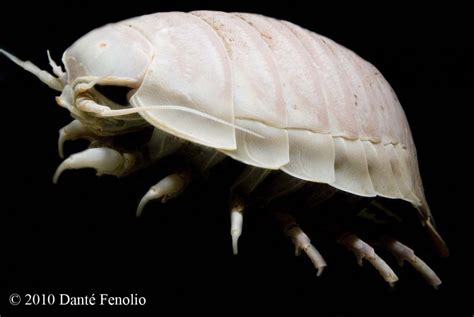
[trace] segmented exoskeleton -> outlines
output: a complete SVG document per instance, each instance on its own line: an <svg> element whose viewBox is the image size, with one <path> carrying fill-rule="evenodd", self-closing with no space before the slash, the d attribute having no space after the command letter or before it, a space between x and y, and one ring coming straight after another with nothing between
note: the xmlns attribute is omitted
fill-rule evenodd
<svg viewBox="0 0 474 317"><path fill-rule="evenodd" d="M173 12L147 15L104 26L88 33L65 51L62 59L65 71L50 59L54 76L3 51L12 60L61 93L56 102L70 111L75 120L60 131L59 149L61 154L63 141L84 138L92 140L90 149L71 156L60 165L54 177L55 182L64 169L93 167L101 174L123 176L183 150L197 170L204 173L228 156L249 166L233 185L231 212L233 247L236 254L246 203L260 185L267 182L266 198L277 198L296 192L307 182L327 184L332 188L365 197L378 196L409 201L419 212L420 218L441 254L447 255L447 248L433 226L430 210L424 196L413 139L403 110L393 90L377 69L354 53L329 39L288 22L253 14L198 11L189 13ZM320 272L327 264L286 209L277 212L284 231L292 239L297 249L306 252ZM138 214L150 199L175 197L190 181L190 173L181 171L167 177L151 188L139 204ZM390 284L398 278L384 261L377 256L372 248L352 233L347 233L339 240L354 251L360 261L365 257L375 266ZM394 239L385 237L381 243L400 259L410 261L433 286L441 284L435 273L408 248ZM143 131L149 133L148 139L138 150L130 151L118 145L121 135ZM106 93L109 87L123 87L127 93L121 102Z"/></svg>

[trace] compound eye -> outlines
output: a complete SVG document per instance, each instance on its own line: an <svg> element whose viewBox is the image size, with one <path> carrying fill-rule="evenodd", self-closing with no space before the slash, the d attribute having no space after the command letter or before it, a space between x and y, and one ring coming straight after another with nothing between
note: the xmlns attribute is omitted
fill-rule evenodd
<svg viewBox="0 0 474 317"><path fill-rule="evenodd" d="M102 95L111 101L119 105L125 106L129 105L128 97L128 93L132 90L132 88L124 86L104 85L95 85L94 87L96 91L97 91Z"/></svg>

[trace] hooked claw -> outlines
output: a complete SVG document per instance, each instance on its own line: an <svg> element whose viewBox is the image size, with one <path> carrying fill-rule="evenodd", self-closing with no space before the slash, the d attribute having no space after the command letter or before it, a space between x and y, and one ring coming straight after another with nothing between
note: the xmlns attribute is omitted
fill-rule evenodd
<svg viewBox="0 0 474 317"><path fill-rule="evenodd" d="M58 167L53 177L53 182L56 183L63 171L70 169L93 168L97 170L97 175L108 174L118 176L122 174L125 163L125 158L118 152L109 148L92 148L72 155L62 162Z"/></svg>
<svg viewBox="0 0 474 317"><path fill-rule="evenodd" d="M161 199L163 203L169 199L175 197L181 193L190 181L190 175L186 173L176 173L168 176L159 181L156 185L152 186L148 191L142 198L138 206L136 215L137 217L141 216L144 207L149 201L162 198Z"/></svg>
<svg viewBox="0 0 474 317"><path fill-rule="evenodd" d="M74 120L59 130L58 146L58 150L60 158L64 158L64 152L63 150L65 142L71 140L84 139L92 141L100 137L96 135L88 129L78 120Z"/></svg>

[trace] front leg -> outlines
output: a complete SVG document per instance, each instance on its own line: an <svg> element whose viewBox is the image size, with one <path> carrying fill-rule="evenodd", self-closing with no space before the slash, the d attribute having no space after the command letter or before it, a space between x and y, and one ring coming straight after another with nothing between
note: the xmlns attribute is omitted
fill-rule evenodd
<svg viewBox="0 0 474 317"><path fill-rule="evenodd" d="M58 146L58 150L60 158L64 158L64 143L67 141L72 141L80 139L84 139L92 142L98 140L102 140L106 137L101 137L97 135L85 126L77 119L71 122L59 130Z"/></svg>
<svg viewBox="0 0 474 317"><path fill-rule="evenodd" d="M97 175L113 175L118 177L127 175L137 170L148 166L175 152L183 145L183 141L173 136L154 128L151 138L139 150L127 151L115 146L113 137L99 136L85 126L78 120L74 120L60 130L59 134L58 147L61 159L63 156L63 146L64 142L70 140L85 139L90 141L89 149L72 155L60 164L53 178L53 182L56 183L60 175L67 169L72 169L93 168L97 170Z"/></svg>
<svg viewBox="0 0 474 317"><path fill-rule="evenodd" d="M102 147L88 149L70 156L59 165L53 177L53 182L56 184L60 176L65 170L72 169L92 168L96 170L98 176L103 175L113 175L118 177L126 175L135 170L144 164L143 156L140 152L128 153L122 153L114 149Z"/></svg>

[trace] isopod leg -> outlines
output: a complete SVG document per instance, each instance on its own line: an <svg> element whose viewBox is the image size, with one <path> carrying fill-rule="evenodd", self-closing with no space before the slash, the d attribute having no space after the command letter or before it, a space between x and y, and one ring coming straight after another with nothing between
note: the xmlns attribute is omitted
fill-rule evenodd
<svg viewBox="0 0 474 317"><path fill-rule="evenodd" d="M290 238L295 246L295 256L299 256L303 250L310 259L317 270L317 276L320 276L327 265L325 260L319 252L311 243L309 238L303 231L296 222L294 218L290 214L280 212L276 214L280 224L285 234Z"/></svg>
<svg viewBox="0 0 474 317"><path fill-rule="evenodd" d="M126 174L132 170L136 165L139 158L139 153L121 153L113 149L104 147L100 147L98 148L91 148L81 152L71 155L59 165L53 177L53 182L56 184L60 176L65 170L73 169L92 168L97 171L97 175L101 175L105 174L108 175L121 176Z"/></svg>
<svg viewBox="0 0 474 317"><path fill-rule="evenodd" d="M400 242L392 238L383 238L382 244L386 249L392 253L397 260L400 266L402 266L404 261L408 262L420 273L427 283L431 285L436 289L442 283L440 279L437 275L425 262L415 255L414 251Z"/></svg>
<svg viewBox="0 0 474 317"><path fill-rule="evenodd" d="M65 142L70 140L85 139L91 141L101 138L90 131L78 120L74 120L59 130L58 146L58 150L60 158L64 158L64 154L63 149Z"/></svg>
<svg viewBox="0 0 474 317"><path fill-rule="evenodd" d="M380 273L386 282L388 282L392 287L397 280L398 282L398 278L394 272L386 262L377 255L372 247L353 234L347 234L341 237L339 242L345 246L354 253L357 259L358 264L362 267L362 261L364 258L372 264L375 269Z"/></svg>
<svg viewBox="0 0 474 317"><path fill-rule="evenodd" d="M242 233L243 219L245 208L245 204L246 200L257 187L257 186L263 182L270 173L271 171L250 166L247 166L245 170L239 176L231 187L232 195L230 206L231 227L230 231L232 239L232 246L234 255L238 254L238 240Z"/></svg>
<svg viewBox="0 0 474 317"><path fill-rule="evenodd" d="M149 201L157 199L161 199L163 203L170 199L179 195L186 187L189 183L191 179L190 173L186 172L176 173L167 176L161 180L155 185L151 187L148 191L142 198L138 206L136 214L138 218L142 213L145 206Z"/></svg>
<svg viewBox="0 0 474 317"><path fill-rule="evenodd" d="M238 196L234 196L231 201L230 207L231 225L230 233L232 238L232 242L233 254L236 255L238 254L238 240L242 232L243 220L243 215L245 207L244 200Z"/></svg>

